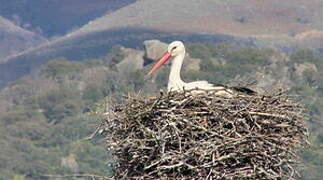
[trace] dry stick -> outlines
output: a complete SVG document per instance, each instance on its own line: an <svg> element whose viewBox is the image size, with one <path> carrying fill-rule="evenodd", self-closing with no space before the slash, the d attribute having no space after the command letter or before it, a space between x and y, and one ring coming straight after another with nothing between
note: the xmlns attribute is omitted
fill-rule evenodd
<svg viewBox="0 0 323 180"><path fill-rule="evenodd" d="M288 119L288 117L284 115L274 114L267 113L257 112L247 112L250 114L255 115L266 116L280 118L284 119Z"/></svg>
<svg viewBox="0 0 323 180"><path fill-rule="evenodd" d="M92 140L94 137L96 135L103 125L103 123L101 123L91 135L87 137L82 139L84 141L88 140Z"/></svg>
<svg viewBox="0 0 323 180"><path fill-rule="evenodd" d="M171 165L165 165L157 167L157 169L171 169L182 166L183 165L185 164L183 162L179 162L179 163Z"/></svg>

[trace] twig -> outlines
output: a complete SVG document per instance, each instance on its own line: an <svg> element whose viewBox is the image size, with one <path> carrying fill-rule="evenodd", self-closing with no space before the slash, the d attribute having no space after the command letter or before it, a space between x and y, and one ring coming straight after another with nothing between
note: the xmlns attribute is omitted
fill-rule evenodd
<svg viewBox="0 0 323 180"><path fill-rule="evenodd" d="M103 123L101 123L91 135L87 137L82 139L82 141L92 140L94 137L96 135L103 125Z"/></svg>
<svg viewBox="0 0 323 180"><path fill-rule="evenodd" d="M257 112L248 112L249 114L254 115L266 116L278 118L287 119L288 117L284 115L274 114L269 113Z"/></svg>

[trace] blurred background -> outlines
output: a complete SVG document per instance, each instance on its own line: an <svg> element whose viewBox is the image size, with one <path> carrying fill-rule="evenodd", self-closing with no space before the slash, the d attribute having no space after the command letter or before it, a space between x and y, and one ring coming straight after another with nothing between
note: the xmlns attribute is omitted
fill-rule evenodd
<svg viewBox="0 0 323 180"><path fill-rule="evenodd" d="M183 80L207 80L211 82L234 85L257 82L250 87L265 93L280 89L285 89L308 108L311 147L300 151L299 179L310 180L323 178L323 43L323 0L273 0L269 1L259 0L133 0L70 0L66 1L44 0L0 0L0 180L24 180L69 179L47 176L62 174L92 174L110 176L112 159L103 139L98 136L89 141L84 139L92 134L100 122L100 115L96 114L104 104L108 107L107 101L122 102L123 94L141 92L142 95L157 95L160 89L166 90L169 68L164 67L149 79L143 78L154 62L166 50L167 44L174 40L184 41L188 52L182 73ZM78 179L90 179L85 176Z"/></svg>

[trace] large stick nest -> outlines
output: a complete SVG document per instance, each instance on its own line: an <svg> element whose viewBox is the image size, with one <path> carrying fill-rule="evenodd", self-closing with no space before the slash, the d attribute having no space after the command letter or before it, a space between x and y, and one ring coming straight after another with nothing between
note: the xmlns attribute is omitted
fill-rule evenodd
<svg viewBox="0 0 323 180"><path fill-rule="evenodd" d="M171 93L154 97L129 96L126 104L117 106L110 112L105 121L105 129L108 133L107 137L109 146L114 155L116 163L114 169L115 173L114 178L119 179L281 179L294 178L297 173L292 166L297 160L296 151L307 143L307 131L303 107L282 93L270 95L239 95L229 98L217 96L210 93L195 95L184 93Z"/></svg>

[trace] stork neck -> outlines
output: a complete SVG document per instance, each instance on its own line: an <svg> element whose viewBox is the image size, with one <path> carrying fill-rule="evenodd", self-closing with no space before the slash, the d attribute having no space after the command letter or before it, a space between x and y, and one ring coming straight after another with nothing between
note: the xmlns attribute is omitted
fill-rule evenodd
<svg viewBox="0 0 323 180"><path fill-rule="evenodd" d="M180 74L182 65L185 55L185 50L184 52L174 57L171 67L169 78L169 81L172 82L182 82Z"/></svg>

